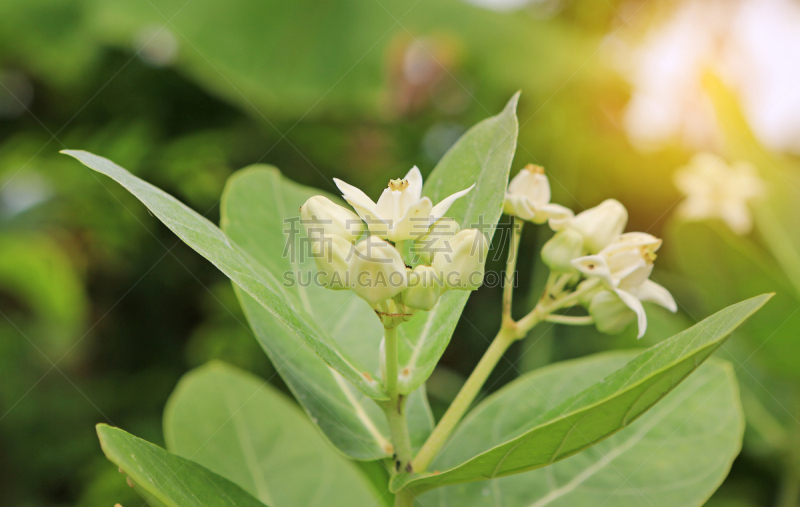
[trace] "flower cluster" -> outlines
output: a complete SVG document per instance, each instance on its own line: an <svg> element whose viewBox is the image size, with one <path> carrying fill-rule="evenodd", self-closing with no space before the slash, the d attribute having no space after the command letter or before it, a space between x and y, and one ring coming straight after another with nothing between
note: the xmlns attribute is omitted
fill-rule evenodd
<svg viewBox="0 0 800 507"><path fill-rule="evenodd" d="M585 307L599 330L606 333L618 333L634 320L638 320L638 337L644 336L647 322L642 302L654 302L674 312L677 308L674 300L666 289L649 279L661 240L649 234L638 232L624 233L628 217L626 208L616 200L610 199L577 215L562 206L551 204L549 182L540 166L527 166L511 181L506 196L506 211L524 220L540 223L547 221L556 233L542 248L542 259L559 281L559 290L572 286L578 302Z"/></svg>
<svg viewBox="0 0 800 507"><path fill-rule="evenodd" d="M311 197L301 208L301 218L307 229L318 271L318 280L329 289L350 290L370 304L380 316L385 325L394 325L408 319L418 310L430 311L446 290L475 290L483 283L484 267L488 244L483 234L475 229L461 230L455 220L444 216L454 202L471 190L474 186L453 194L434 206L428 197L422 197L422 176L415 166L403 179L392 179L376 203L359 189L338 179L334 181L356 214L322 196ZM405 258L414 258L407 265Z"/></svg>

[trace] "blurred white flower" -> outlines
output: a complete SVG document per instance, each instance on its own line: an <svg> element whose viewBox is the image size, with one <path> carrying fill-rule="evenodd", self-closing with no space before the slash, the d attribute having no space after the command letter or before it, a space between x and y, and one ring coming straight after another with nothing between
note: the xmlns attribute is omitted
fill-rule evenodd
<svg viewBox="0 0 800 507"><path fill-rule="evenodd" d="M555 204L550 203L551 193L549 182L544 172L544 168L538 165L528 164L511 180L505 197L504 210L507 214L511 214L525 220L540 224L549 221L549 225L555 230L561 229L573 217L573 212L568 208Z"/></svg>
<svg viewBox="0 0 800 507"><path fill-rule="evenodd" d="M451 195L434 206L428 197L421 198L423 182L419 169L415 165L403 179L391 180L376 204L363 191L338 179L334 178L335 183L342 192L344 198L367 224L371 232L380 237L394 242L423 237L432 223L442 218L455 201L470 191L475 185Z"/></svg>
<svg viewBox="0 0 800 507"><path fill-rule="evenodd" d="M702 82L705 73L711 72L722 79L739 97L750 127L761 142L772 149L800 153L800 96L795 87L800 75L800 61L797 57L797 48L800 43L800 4L793 0L690 0L679 3L666 21L652 28L637 47L621 46L619 63L633 85L632 95L625 112L625 128L630 138L643 148L656 148L676 138L701 149L720 146L721 133L712 104Z"/></svg>
<svg viewBox="0 0 800 507"><path fill-rule="evenodd" d="M645 233L633 232L623 234L597 254L573 259L572 265L590 279L594 278L602 281L606 288L614 292L625 305L635 312L638 322L638 339L644 335L647 324L646 315L641 301L657 303L675 313L678 308L671 294L663 287L649 279L656 256L655 252L660 248L662 240Z"/></svg>
<svg viewBox="0 0 800 507"><path fill-rule="evenodd" d="M765 184L751 164L744 162L738 162L729 166L720 156L708 153L702 153L694 156L689 164L676 173L674 179L676 186L686 197L676 212L680 217L689 220L722 219L734 233L742 235L748 233L752 227L752 217L747 202L764 194Z"/></svg>

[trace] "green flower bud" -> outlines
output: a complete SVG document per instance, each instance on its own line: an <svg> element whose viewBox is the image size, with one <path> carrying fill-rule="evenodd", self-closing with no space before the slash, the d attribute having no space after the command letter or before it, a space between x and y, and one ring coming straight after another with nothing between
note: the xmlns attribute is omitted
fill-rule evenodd
<svg viewBox="0 0 800 507"><path fill-rule="evenodd" d="M356 294L374 307L379 303L392 298L406 288L407 282L406 267L398 251L389 243L375 236L371 236L357 244L349 265L349 279L352 289Z"/></svg>
<svg viewBox="0 0 800 507"><path fill-rule="evenodd" d="M475 229L467 229L461 231L448 241L449 249L452 253L437 253L434 257L432 266L436 271L446 288L460 290L475 290L483 284L484 266L488 249L488 244L483 234Z"/></svg>
<svg viewBox="0 0 800 507"><path fill-rule="evenodd" d="M568 228L558 232L543 246L541 254L544 262L551 270L565 273L575 271L574 267L571 263L572 260L581 256L583 252L583 247L584 243L583 236L577 231Z"/></svg>
<svg viewBox="0 0 800 507"><path fill-rule="evenodd" d="M437 272L431 266L419 265L408 273L408 286L403 293L403 304L410 308L420 310L429 311L436 305L443 290L442 282L439 278Z"/></svg>
<svg viewBox="0 0 800 507"><path fill-rule="evenodd" d="M300 209L301 218L311 238L315 238L321 235L342 237L353 243L365 232L365 225L359 216L347 209L336 204L324 196L315 196L308 199Z"/></svg>
<svg viewBox="0 0 800 507"><path fill-rule="evenodd" d="M637 318L637 314L625 304L618 295L611 291L607 290L602 290L594 295L589 306L589 313L594 318L597 329L601 332L607 334L616 334L621 332L632 322Z"/></svg>
<svg viewBox="0 0 800 507"><path fill-rule="evenodd" d="M459 232L460 228L457 222L453 219L448 217L444 217L432 224L426 235L413 243L412 252L415 260L422 264L431 265L434 256L438 253L451 253L452 249L449 245L450 240Z"/></svg>

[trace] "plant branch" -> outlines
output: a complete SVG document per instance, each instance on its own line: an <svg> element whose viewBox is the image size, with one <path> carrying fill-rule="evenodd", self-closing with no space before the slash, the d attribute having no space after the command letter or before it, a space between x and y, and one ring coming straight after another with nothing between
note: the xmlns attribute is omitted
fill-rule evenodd
<svg viewBox="0 0 800 507"><path fill-rule="evenodd" d="M503 327L495 338L486 352L461 389L458 394L417 455L413 462L413 470L417 473L424 472L438 453L479 392L488 377L507 349L519 337L513 327Z"/></svg>
<svg viewBox="0 0 800 507"><path fill-rule="evenodd" d="M397 331L395 327L385 328L384 348L385 352L385 369L384 388L390 399L382 405L389 426L395 454L395 473L405 471L413 459L408 426L405 415L405 398L398 392L398 342Z"/></svg>
<svg viewBox="0 0 800 507"><path fill-rule="evenodd" d="M555 323L573 325L590 325L594 323L594 318L591 316L576 316L554 315L548 315L544 320L548 322Z"/></svg>
<svg viewBox="0 0 800 507"><path fill-rule="evenodd" d="M519 244L523 222L517 222L515 216L511 214L511 236L504 283L502 319L503 324L506 325L513 322L512 313L513 290L516 273L516 265L518 254Z"/></svg>

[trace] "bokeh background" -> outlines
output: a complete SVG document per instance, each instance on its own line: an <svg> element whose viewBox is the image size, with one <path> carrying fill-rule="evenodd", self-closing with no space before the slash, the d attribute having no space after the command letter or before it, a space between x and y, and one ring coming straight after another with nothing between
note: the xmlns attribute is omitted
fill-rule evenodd
<svg viewBox="0 0 800 507"><path fill-rule="evenodd" d="M165 400L184 371L219 358L283 385L249 331L227 279L177 239L124 190L57 152L62 148L86 149L111 159L217 221L223 183L235 170L253 163L271 163L298 182L333 191L331 177L338 176L376 196L384 185L417 163L426 176L449 146L472 124L499 111L515 90L521 90L519 147L511 173L529 162L547 167L556 201L579 212L613 196L630 209L629 228L665 237L654 278L671 289L681 307L677 316L650 306L648 335L638 343L633 328L613 338L586 329L546 328L517 344L487 384L492 391L519 373L551 362L603 350L650 345L731 303L769 290L778 293L769 306L736 333L720 353L735 365L748 422L744 450L710 506L800 506L800 75L800 2L793 0L291 0L3 0L0 4L0 504L19 506L108 506L141 504L99 449L93 424L107 421L153 442L162 443L160 420ZM766 197L751 204L755 227L740 235L718 220L684 223L674 212L683 198L673 183L673 174L697 152L714 152L731 162L749 161L769 188ZM444 358L428 385L434 410L440 414L499 328L499 289L483 288L474 294ZM546 275L536 253L550 232L528 226L523 239L516 312L528 309Z"/></svg>

